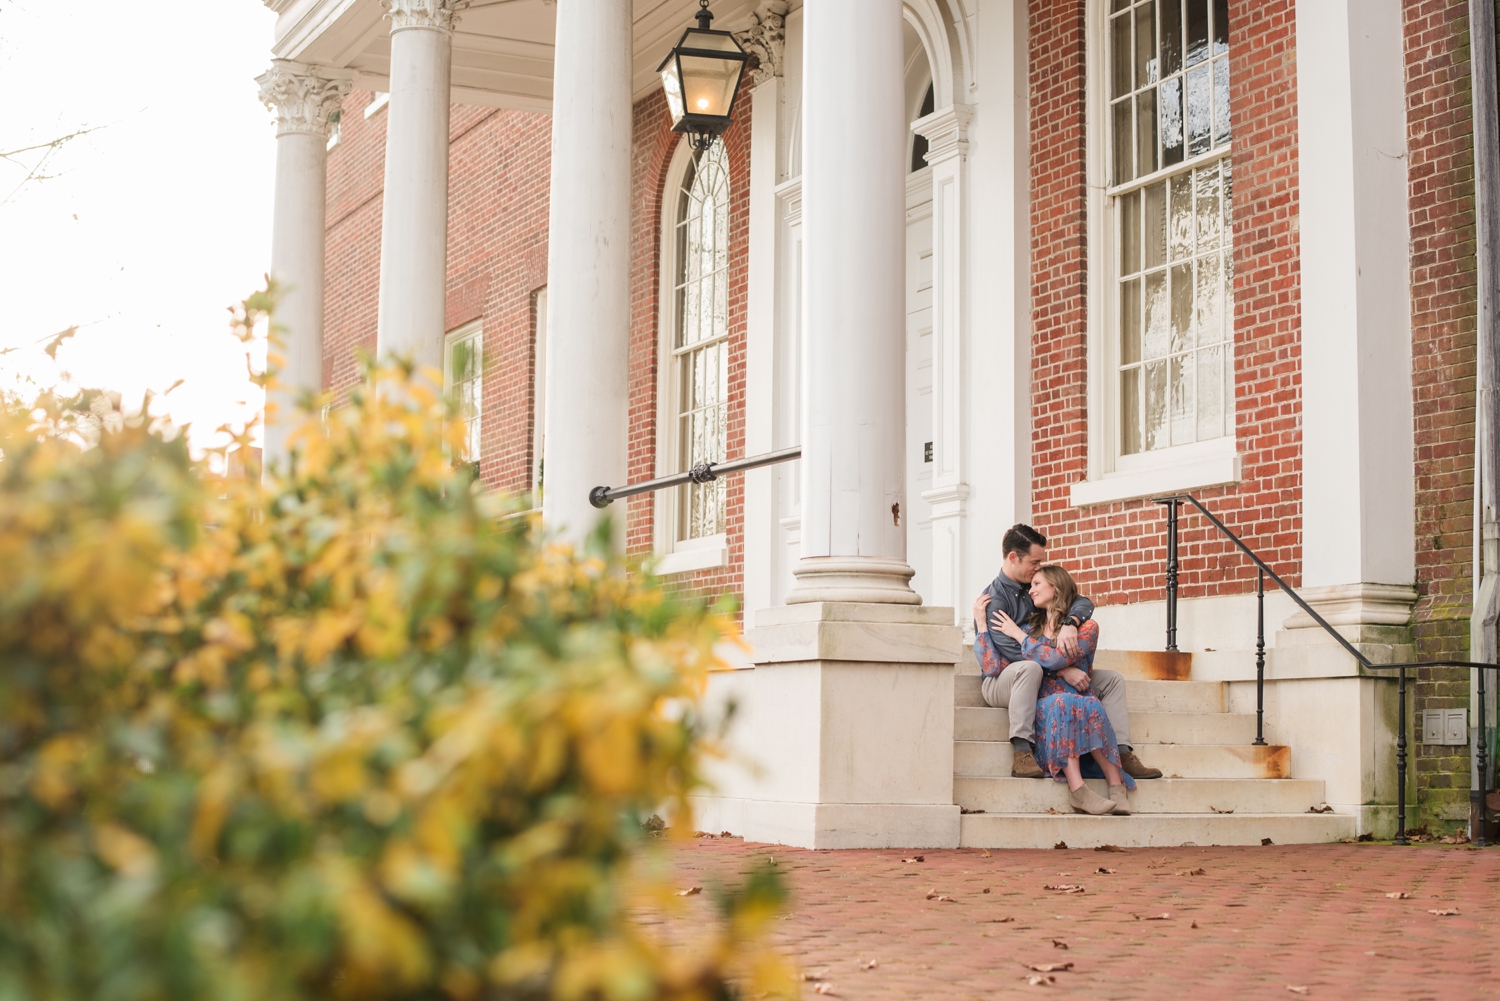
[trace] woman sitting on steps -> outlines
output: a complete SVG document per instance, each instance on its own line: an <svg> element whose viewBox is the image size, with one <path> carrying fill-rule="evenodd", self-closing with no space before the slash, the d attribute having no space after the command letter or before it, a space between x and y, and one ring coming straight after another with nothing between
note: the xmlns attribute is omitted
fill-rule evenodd
<svg viewBox="0 0 1500 1001"><path fill-rule="evenodd" d="M1079 653L1071 658L1053 645L1062 619L1078 594L1077 585L1062 567L1053 565L1040 568L1033 578L1029 595L1037 610L1023 627L998 610L993 614L993 628L1020 643L1028 660L1038 663L1046 673L1039 690L1036 719L1038 764L1057 781L1067 781L1074 810L1094 815L1129 815L1127 789L1135 789L1134 780L1122 771L1116 738L1100 700L1090 692L1088 679L1099 637L1099 624L1091 619L1079 628ZM1080 764L1082 754L1090 754L1109 783L1109 798L1100 797L1085 785ZM981 663L996 655L988 631L982 626L983 608L975 603L981 622L975 636ZM1072 667L1084 673L1071 686L1056 673Z"/></svg>

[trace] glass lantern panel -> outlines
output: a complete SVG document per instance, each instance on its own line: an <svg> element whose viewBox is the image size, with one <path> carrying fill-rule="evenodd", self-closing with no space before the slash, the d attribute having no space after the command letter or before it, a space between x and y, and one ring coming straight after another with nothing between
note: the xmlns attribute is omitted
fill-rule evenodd
<svg viewBox="0 0 1500 1001"><path fill-rule="evenodd" d="M685 108L677 58L672 58L662 70L661 74L665 93L674 125L681 120L685 113Z"/></svg>

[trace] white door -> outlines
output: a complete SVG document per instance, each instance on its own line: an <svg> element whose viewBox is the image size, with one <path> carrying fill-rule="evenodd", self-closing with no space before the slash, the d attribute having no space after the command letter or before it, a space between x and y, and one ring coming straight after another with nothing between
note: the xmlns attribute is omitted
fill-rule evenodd
<svg viewBox="0 0 1500 1001"><path fill-rule="evenodd" d="M906 373L907 438L906 485L903 518L907 531L907 561L915 572L911 585L927 604L931 602L931 536L930 507L921 495L931 488L933 466L931 461L933 408L933 232L931 168L924 168L908 175L906 262L906 330L907 334Z"/></svg>

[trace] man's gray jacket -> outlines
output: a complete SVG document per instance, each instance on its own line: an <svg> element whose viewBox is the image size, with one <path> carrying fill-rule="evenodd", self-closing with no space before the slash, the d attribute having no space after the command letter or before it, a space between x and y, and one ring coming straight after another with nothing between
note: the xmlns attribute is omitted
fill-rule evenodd
<svg viewBox="0 0 1500 1001"><path fill-rule="evenodd" d="M993 612L1003 611L1014 621L1023 627L1036 608L1029 595L1029 585L1018 584L1002 572L984 592L991 597L987 612L990 637L999 655L1008 663L1026 660L1021 644L993 628ZM1093 617L1094 605L1087 597L1078 596L1068 613L1083 622Z"/></svg>

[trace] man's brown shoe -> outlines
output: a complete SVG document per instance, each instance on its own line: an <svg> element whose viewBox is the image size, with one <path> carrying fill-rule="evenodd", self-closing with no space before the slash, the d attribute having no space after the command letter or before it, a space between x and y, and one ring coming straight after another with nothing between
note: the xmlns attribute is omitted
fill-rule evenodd
<svg viewBox="0 0 1500 1001"><path fill-rule="evenodd" d="M1023 778L1034 778L1039 779L1044 777L1044 773L1037 761L1033 752L1029 751L1017 751L1014 755L1012 777Z"/></svg>
<svg viewBox="0 0 1500 1001"><path fill-rule="evenodd" d="M1133 751L1121 753L1121 769L1135 779L1155 779L1163 776L1161 770L1146 766Z"/></svg>

